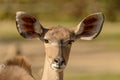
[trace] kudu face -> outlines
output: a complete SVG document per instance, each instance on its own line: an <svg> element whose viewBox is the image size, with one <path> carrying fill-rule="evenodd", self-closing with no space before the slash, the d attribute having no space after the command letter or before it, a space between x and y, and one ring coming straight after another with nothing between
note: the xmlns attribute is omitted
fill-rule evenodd
<svg viewBox="0 0 120 80"><path fill-rule="evenodd" d="M16 15L16 23L18 31L24 38L38 38L43 41L45 46L46 58L50 65L53 70L60 71L64 70L65 66L66 67L69 57L70 50L71 48L72 42L79 38L83 40L91 40L96 37L100 32L102 27L103 21L104 23L104 18L102 13L96 13L89 16L82 20L79 25L78 25L76 29L71 29L71 30L64 28L60 26L55 26L50 29L48 29L44 28L34 16L31 16L31 15L24 12L17 12Z"/></svg>
<svg viewBox="0 0 120 80"><path fill-rule="evenodd" d="M70 50L72 42L74 41L72 37L73 37L73 33L71 32L69 32L71 31L67 29L59 26L55 26L57 27L54 27L47 32L46 33L44 37L44 40L46 41L44 41L46 53L46 55L48 58L49 63L50 63L52 68L57 71L57 70L61 71L60 70L64 69L68 61Z"/></svg>

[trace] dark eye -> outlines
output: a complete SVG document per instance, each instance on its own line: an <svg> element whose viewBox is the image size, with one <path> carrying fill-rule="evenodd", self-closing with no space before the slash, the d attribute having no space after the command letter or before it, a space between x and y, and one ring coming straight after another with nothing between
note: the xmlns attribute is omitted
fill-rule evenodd
<svg viewBox="0 0 120 80"><path fill-rule="evenodd" d="M69 40L68 44L73 44L71 43L75 41L73 40Z"/></svg>
<svg viewBox="0 0 120 80"><path fill-rule="evenodd" d="M50 42L46 39L44 39L45 44L46 43L48 43Z"/></svg>

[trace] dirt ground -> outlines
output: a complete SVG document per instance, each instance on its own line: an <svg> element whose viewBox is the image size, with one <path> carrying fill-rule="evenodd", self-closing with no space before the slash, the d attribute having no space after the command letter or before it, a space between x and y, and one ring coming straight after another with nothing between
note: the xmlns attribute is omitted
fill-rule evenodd
<svg viewBox="0 0 120 80"><path fill-rule="evenodd" d="M69 62L66 69L66 73L120 73L120 53L119 49L116 49L115 47L108 43L101 41L103 42L97 41L98 42L90 41L81 41L83 42L78 41L73 44L71 51ZM42 42L37 40L36 41L32 41L28 40L29 41L20 42L4 43L0 43L0 61L1 63L5 61L7 59L11 58L19 53L20 53L28 58L32 65L33 71L41 71L41 70L43 67L45 51L44 53L44 47Z"/></svg>

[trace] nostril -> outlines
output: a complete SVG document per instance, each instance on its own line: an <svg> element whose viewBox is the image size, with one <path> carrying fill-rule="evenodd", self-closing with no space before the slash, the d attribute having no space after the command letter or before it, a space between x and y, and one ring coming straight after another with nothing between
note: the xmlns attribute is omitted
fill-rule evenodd
<svg viewBox="0 0 120 80"><path fill-rule="evenodd" d="M64 59L61 63L62 66L65 62Z"/></svg>
<svg viewBox="0 0 120 80"><path fill-rule="evenodd" d="M65 60L64 59L60 59L56 58L55 60L54 58L54 63L58 64L56 65L61 65L65 64Z"/></svg>
<svg viewBox="0 0 120 80"><path fill-rule="evenodd" d="M59 60L58 59L54 59L55 64L56 63L59 63Z"/></svg>

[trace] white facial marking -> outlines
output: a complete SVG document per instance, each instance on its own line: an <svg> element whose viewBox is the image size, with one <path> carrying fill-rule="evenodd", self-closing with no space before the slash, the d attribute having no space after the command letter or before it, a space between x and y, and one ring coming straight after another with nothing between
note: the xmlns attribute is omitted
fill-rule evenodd
<svg viewBox="0 0 120 80"><path fill-rule="evenodd" d="M65 64L64 64L60 66L54 63L54 64L51 65L52 69L58 72L62 71L65 67Z"/></svg>

